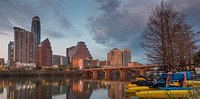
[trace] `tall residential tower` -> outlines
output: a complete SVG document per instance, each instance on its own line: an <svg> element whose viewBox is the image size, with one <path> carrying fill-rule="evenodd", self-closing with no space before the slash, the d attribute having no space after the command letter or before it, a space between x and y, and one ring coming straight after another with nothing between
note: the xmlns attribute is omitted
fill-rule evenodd
<svg viewBox="0 0 200 99"><path fill-rule="evenodd" d="M13 54L14 46L14 42L12 41L10 41L8 45L8 58L7 65L11 67L12 67L13 58L14 52Z"/></svg>
<svg viewBox="0 0 200 99"><path fill-rule="evenodd" d="M38 16L36 16L32 18L31 32L36 34L36 41L37 47L40 43L41 39L41 32L40 19Z"/></svg>
<svg viewBox="0 0 200 99"><path fill-rule="evenodd" d="M122 51L121 49L122 55L122 62L123 66L128 66L128 63L131 62L131 51L127 49L123 49Z"/></svg>
<svg viewBox="0 0 200 99"><path fill-rule="evenodd" d="M38 61L37 62L39 66L52 66L52 53L51 44L48 38L43 41L41 43L38 47L38 59L37 57Z"/></svg>
<svg viewBox="0 0 200 99"><path fill-rule="evenodd" d="M13 64L14 62L13 66L22 66L24 64L29 63L27 64L31 63L35 64L36 62L36 55L37 57L36 53L37 49L36 44L36 37L35 33L30 32L25 30L18 27L14 27L14 53Z"/></svg>
<svg viewBox="0 0 200 99"><path fill-rule="evenodd" d="M117 67L124 66L128 66L128 63L131 62L131 51L127 49L120 50L116 48L112 49L108 54L107 52L107 60L111 62L111 66Z"/></svg>

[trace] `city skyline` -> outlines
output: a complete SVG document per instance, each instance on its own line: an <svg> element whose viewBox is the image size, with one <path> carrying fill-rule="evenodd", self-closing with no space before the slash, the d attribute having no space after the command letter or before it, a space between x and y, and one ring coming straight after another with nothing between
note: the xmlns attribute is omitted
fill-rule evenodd
<svg viewBox="0 0 200 99"><path fill-rule="evenodd" d="M13 41L14 36L13 27L19 27L31 32L31 23L32 17L36 16L40 16L41 28L41 41L49 37L52 46L53 54L66 56L66 49L74 45L80 41L84 41L91 53L94 59L106 60L107 55L105 54L114 48L120 48L118 49L126 48L130 49L132 53L132 61L137 61L141 63L146 63L144 53L144 51L139 44L141 34L144 30L146 26L149 17L152 13L153 8L163 0L153 0L149 1L145 0L144 1L136 0L94 0L96 1L91 0L81 1L82 0L65 1L61 2L57 1L38 1L40 0L22 1L20 0L16 1L2 0L0 3L0 11L1 15L0 22L0 58L4 58L6 62L8 59L8 42ZM171 0L164 0L164 1L172 3L177 11L183 12L187 18L187 22L192 25L195 31L200 30L199 21L200 11L198 11L199 7L200 1L196 0L181 0L177 1ZM97 26L102 26L102 31L98 31Z"/></svg>

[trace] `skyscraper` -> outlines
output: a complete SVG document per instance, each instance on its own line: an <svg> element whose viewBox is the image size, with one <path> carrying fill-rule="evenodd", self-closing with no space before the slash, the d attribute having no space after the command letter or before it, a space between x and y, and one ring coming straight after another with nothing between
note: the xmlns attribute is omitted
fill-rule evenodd
<svg viewBox="0 0 200 99"><path fill-rule="evenodd" d="M37 55L38 53L37 58L38 56L37 60L39 60L37 62L39 66L52 66L52 51L50 42L48 38L43 41L41 43L38 47L38 52Z"/></svg>
<svg viewBox="0 0 200 99"><path fill-rule="evenodd" d="M0 58L0 66L4 66L4 58Z"/></svg>
<svg viewBox="0 0 200 99"><path fill-rule="evenodd" d="M111 66L118 67L122 66L122 53L119 49L115 48L113 49L108 53L107 54L107 60L111 62Z"/></svg>
<svg viewBox="0 0 200 99"><path fill-rule="evenodd" d="M131 54L130 50L126 49L120 50L116 48L112 49L108 54L107 52L107 60L111 62L111 66L117 67L120 66L128 66L128 63L131 62Z"/></svg>
<svg viewBox="0 0 200 99"><path fill-rule="evenodd" d="M87 45L86 47L85 42L80 41L80 43L79 41L75 47L71 47L67 49L67 56L72 58L70 59L73 67L78 67L80 69L79 65L77 64L79 64L79 60L82 59L87 59L92 60L92 57L89 51L88 50Z"/></svg>
<svg viewBox="0 0 200 99"><path fill-rule="evenodd" d="M14 42L12 41L10 41L8 45L8 58L7 65L11 67L12 67L13 56L14 52L13 54L14 46Z"/></svg>
<svg viewBox="0 0 200 99"><path fill-rule="evenodd" d="M37 47L40 43L41 39L41 31L40 22L40 18L37 16L36 16L32 18L32 21L31 32L36 34L36 41Z"/></svg>
<svg viewBox="0 0 200 99"><path fill-rule="evenodd" d="M131 62L131 51L127 49L124 49L120 52L122 52L122 62L123 66L128 66L128 63Z"/></svg>
<svg viewBox="0 0 200 99"><path fill-rule="evenodd" d="M21 64L22 63L34 63L35 65L36 61L36 50L37 52L36 45L36 34L25 30L18 27L14 27L13 30L14 28L14 53L13 64L14 62L13 66L17 66Z"/></svg>

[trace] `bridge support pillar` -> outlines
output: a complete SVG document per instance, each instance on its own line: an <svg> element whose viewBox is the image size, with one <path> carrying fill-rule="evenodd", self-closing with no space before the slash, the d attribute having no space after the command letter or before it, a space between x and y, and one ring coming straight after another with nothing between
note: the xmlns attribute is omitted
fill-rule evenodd
<svg viewBox="0 0 200 99"><path fill-rule="evenodd" d="M140 71L140 75L144 76L144 70L138 70Z"/></svg>
<svg viewBox="0 0 200 99"><path fill-rule="evenodd" d="M125 70L119 70L120 76L120 80L124 80L125 78Z"/></svg>
<svg viewBox="0 0 200 99"><path fill-rule="evenodd" d="M104 70L105 75L104 78L106 80L108 80L110 77L110 71L108 71Z"/></svg>
<svg viewBox="0 0 200 99"><path fill-rule="evenodd" d="M97 71L92 71L93 75L93 79L97 79Z"/></svg>

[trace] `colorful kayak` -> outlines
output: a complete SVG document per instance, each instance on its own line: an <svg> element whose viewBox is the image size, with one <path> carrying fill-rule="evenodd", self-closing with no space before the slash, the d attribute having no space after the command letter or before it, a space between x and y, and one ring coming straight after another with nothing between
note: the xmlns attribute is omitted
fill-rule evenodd
<svg viewBox="0 0 200 99"><path fill-rule="evenodd" d="M193 91L191 90L156 90L152 91L146 91L136 92L136 96L140 97L141 98L169 98L174 97L172 98L179 97L183 97L188 95Z"/></svg>
<svg viewBox="0 0 200 99"><path fill-rule="evenodd" d="M200 81L192 80L187 80L186 82L186 86L187 86L200 85ZM178 86L179 84L179 86L181 85L177 82L172 82L174 83L169 85L173 85Z"/></svg>
<svg viewBox="0 0 200 99"><path fill-rule="evenodd" d="M189 87L173 87L169 86L171 87L158 87L159 90L193 90L193 88Z"/></svg>
<svg viewBox="0 0 200 99"><path fill-rule="evenodd" d="M129 92L134 93L138 91L143 91L154 90L158 90L156 88L152 88L147 86L135 86L137 87L132 87L128 89L125 89L125 92L129 93L131 93Z"/></svg>

